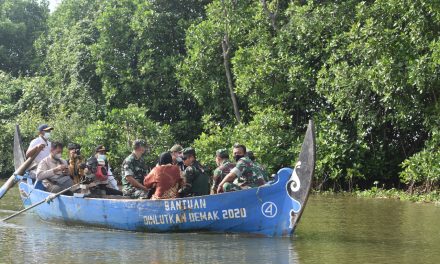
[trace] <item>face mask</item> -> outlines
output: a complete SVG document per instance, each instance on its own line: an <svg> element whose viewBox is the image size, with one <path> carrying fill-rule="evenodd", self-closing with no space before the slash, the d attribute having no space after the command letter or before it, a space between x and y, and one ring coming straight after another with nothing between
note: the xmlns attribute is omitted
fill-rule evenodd
<svg viewBox="0 0 440 264"><path fill-rule="evenodd" d="M179 155L176 159L176 162L179 163L183 162L183 160Z"/></svg>
<svg viewBox="0 0 440 264"><path fill-rule="evenodd" d="M44 137L45 139L49 139L50 138L50 134L52 133L48 132L45 132Z"/></svg>
<svg viewBox="0 0 440 264"><path fill-rule="evenodd" d="M97 158L98 159L104 160L105 162L106 158L106 155L100 154L99 154Z"/></svg>
<svg viewBox="0 0 440 264"><path fill-rule="evenodd" d="M56 153L58 154L54 154L53 157L56 159L61 159L61 157L62 157L60 153Z"/></svg>
<svg viewBox="0 0 440 264"><path fill-rule="evenodd" d="M244 155L234 155L234 158L237 163L240 159L244 157Z"/></svg>

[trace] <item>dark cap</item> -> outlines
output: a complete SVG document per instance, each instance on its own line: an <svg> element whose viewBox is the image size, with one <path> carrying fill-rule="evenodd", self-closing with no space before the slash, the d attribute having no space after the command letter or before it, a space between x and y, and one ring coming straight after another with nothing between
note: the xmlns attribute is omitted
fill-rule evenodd
<svg viewBox="0 0 440 264"><path fill-rule="evenodd" d="M183 150L182 146L178 144L177 144L173 146L172 146L169 151L172 152L182 152Z"/></svg>
<svg viewBox="0 0 440 264"><path fill-rule="evenodd" d="M229 158L229 153L227 149L218 149L216 152L216 156L221 157L219 158L225 159Z"/></svg>
<svg viewBox="0 0 440 264"><path fill-rule="evenodd" d="M43 124L41 125L37 128L39 132L45 131L49 131L53 130L53 127L49 127L47 124Z"/></svg>
<svg viewBox="0 0 440 264"><path fill-rule="evenodd" d="M183 150L183 155L186 156L191 155L196 156L196 154L195 149L191 147L188 147Z"/></svg>
<svg viewBox="0 0 440 264"><path fill-rule="evenodd" d="M69 143L68 146L68 150L81 149L81 146L79 144L75 143Z"/></svg>
<svg viewBox="0 0 440 264"><path fill-rule="evenodd" d="M107 147L106 149L104 145L98 145L95 149L95 153L103 151L108 151Z"/></svg>
<svg viewBox="0 0 440 264"><path fill-rule="evenodd" d="M136 148L142 147L146 148L147 146L146 142L145 141L140 139L137 139L133 141L133 146L132 144L133 149L138 149Z"/></svg>

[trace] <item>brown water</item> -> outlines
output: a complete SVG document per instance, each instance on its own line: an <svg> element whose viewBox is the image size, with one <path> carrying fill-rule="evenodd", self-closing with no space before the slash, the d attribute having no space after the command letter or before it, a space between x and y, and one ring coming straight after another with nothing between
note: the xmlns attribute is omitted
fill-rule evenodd
<svg viewBox="0 0 440 264"><path fill-rule="evenodd" d="M338 196L318 196L313 195L310 199L303 217L294 238L259 238L236 235L190 234L150 234L116 231L84 227L59 225L40 221L36 215L28 214L20 216L7 223L0 223L0 263L183 263L364 263L440 263L440 207L432 204L419 204L392 200L372 199ZM16 188L0 201L0 219L21 208Z"/></svg>

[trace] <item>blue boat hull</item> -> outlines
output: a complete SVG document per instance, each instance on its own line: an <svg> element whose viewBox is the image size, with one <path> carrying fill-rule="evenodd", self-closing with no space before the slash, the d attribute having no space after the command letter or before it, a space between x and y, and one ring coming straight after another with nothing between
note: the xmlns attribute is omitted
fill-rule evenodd
<svg viewBox="0 0 440 264"><path fill-rule="evenodd" d="M247 190L197 197L163 200L104 199L100 198L83 198L61 195L49 203L44 203L32 209L44 220L75 224L90 225L122 230L152 232L196 232L243 233L270 236L288 236L292 234L298 222L305 207L310 190L315 166L315 135L313 122L310 121L297 163L293 169L285 168L280 170L273 181L264 186ZM41 190L33 187L31 180L20 181L19 188L24 207L28 207L45 199L50 193ZM22 149L20 145L14 147L14 157L23 156ZM17 125L15 133L15 142L21 143L19 132ZM17 167L23 162L17 157L15 163Z"/></svg>
<svg viewBox="0 0 440 264"><path fill-rule="evenodd" d="M55 221L74 224L82 224L122 230L152 232L198 232L244 233L268 236L288 236L293 232L295 215L300 213L302 208L301 203L288 195L286 186L292 174L292 169L287 168L279 171L276 182L266 186L247 190L206 196L165 200L139 200L117 199L80 198L69 196L61 196L50 203L45 203L34 209L41 219L49 221ZM24 204L28 206L44 199L51 194L37 189L25 182L21 182L19 186L21 196Z"/></svg>

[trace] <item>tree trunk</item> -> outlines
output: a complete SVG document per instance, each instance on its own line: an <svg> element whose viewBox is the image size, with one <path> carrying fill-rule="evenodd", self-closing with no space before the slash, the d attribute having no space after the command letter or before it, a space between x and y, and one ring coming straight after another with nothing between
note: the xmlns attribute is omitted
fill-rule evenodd
<svg viewBox="0 0 440 264"><path fill-rule="evenodd" d="M240 123L241 119L238 105L234 89L230 65L230 54L228 34L226 32L223 40L222 43L223 56L224 60L224 65L226 74L227 82L232 102L235 116L238 123Z"/></svg>
<svg viewBox="0 0 440 264"><path fill-rule="evenodd" d="M265 0L261 0L262 5L263 9L268 16L271 22L272 28L275 30L273 31L277 31L278 27L277 29L276 21L278 13L278 7L279 3L277 0L277 10L274 12L272 12L270 11L268 6L267 5L267 1Z"/></svg>

